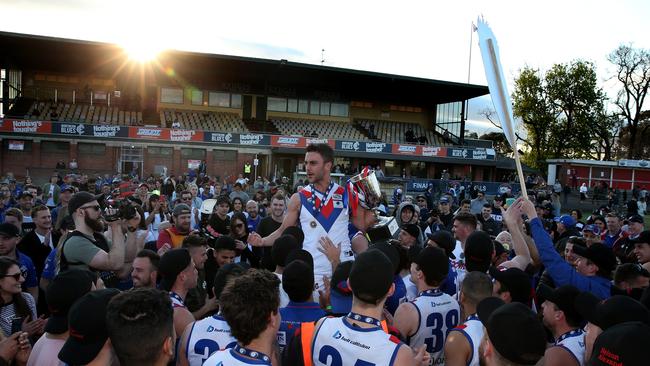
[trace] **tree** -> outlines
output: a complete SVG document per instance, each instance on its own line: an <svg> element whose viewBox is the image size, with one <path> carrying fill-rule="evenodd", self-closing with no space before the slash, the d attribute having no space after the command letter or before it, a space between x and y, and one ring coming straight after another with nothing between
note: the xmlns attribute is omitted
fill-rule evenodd
<svg viewBox="0 0 650 366"><path fill-rule="evenodd" d="M493 144L495 150L499 155L508 156L513 153L513 151L505 137L504 132L490 132L480 136L480 140L492 140Z"/></svg>
<svg viewBox="0 0 650 366"><path fill-rule="evenodd" d="M608 60L616 66L616 79L622 84L622 88L618 93L615 103L626 123L625 128L629 136L630 147L627 151L627 159L634 159L642 158L641 153L641 145L639 130L642 114L642 110L650 85L650 51L642 49L635 49L628 45L621 45L608 56Z"/></svg>
<svg viewBox="0 0 650 366"><path fill-rule="evenodd" d="M608 145L602 147L594 142L600 139L598 135L606 136L611 143L611 121L605 117L605 93L598 87L595 69L593 63L582 61L572 61L571 63L554 65L546 74L542 75L539 70L528 67L523 68L515 81L515 89L513 93L513 114L522 120L527 136L525 143L529 148L529 153L523 160L534 167L541 168L545 165L545 160L552 158L600 158L596 146L611 153L612 148Z"/></svg>

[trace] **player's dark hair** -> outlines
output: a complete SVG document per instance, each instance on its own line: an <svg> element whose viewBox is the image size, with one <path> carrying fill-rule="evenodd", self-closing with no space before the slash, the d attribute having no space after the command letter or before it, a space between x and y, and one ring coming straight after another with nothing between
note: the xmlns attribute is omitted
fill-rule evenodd
<svg viewBox="0 0 650 366"><path fill-rule="evenodd" d="M165 341L173 335L173 312L169 295L165 292L151 288L138 288L117 294L108 304L106 317L108 333L114 350L119 360L121 365L154 365L158 359Z"/></svg>
<svg viewBox="0 0 650 366"><path fill-rule="evenodd" d="M270 315L277 313L279 304L279 287L280 281L276 275L266 270L252 269L245 274L235 278L227 284L220 296L220 307L221 313L226 320L231 329L231 333L241 344L246 345L259 336L267 327Z"/></svg>
<svg viewBox="0 0 650 366"><path fill-rule="evenodd" d="M319 153L322 157L325 163L329 162L333 162L334 156L333 150L328 144L324 144L320 143L318 144L311 144L307 146L306 151L307 152L315 152Z"/></svg>
<svg viewBox="0 0 650 366"><path fill-rule="evenodd" d="M477 220L476 216L475 216L470 213L464 212L462 212L457 214L454 218L455 221L458 221L463 224L470 226L474 229L476 229L477 225Z"/></svg>

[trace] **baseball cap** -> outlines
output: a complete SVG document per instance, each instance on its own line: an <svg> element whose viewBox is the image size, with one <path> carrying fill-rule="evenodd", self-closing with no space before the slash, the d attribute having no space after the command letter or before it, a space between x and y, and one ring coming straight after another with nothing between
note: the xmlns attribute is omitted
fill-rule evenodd
<svg viewBox="0 0 650 366"><path fill-rule="evenodd" d="M332 307L332 312L336 314L346 314L351 310L353 297L352 295L352 291L348 285L347 281L354 261L347 261L339 263L339 264L334 271L331 280L331 284L330 303Z"/></svg>
<svg viewBox="0 0 650 366"><path fill-rule="evenodd" d="M494 197L494 201L503 201L504 199L502 195L497 195Z"/></svg>
<svg viewBox="0 0 650 366"><path fill-rule="evenodd" d="M70 309L69 326L70 332L68 338L58 354L58 358L67 364L74 365L84 365L90 363L97 355L108 339L108 335L106 323L106 309L109 302L112 297L120 293L118 289L103 289L89 292L76 301Z"/></svg>
<svg viewBox="0 0 650 366"><path fill-rule="evenodd" d="M191 210L189 206L185 204L181 203L176 205L175 206L173 210L173 216L177 217L184 214L191 214Z"/></svg>
<svg viewBox="0 0 650 366"><path fill-rule="evenodd" d="M647 352L650 347L650 326L640 322L627 322L608 329L599 335L594 342L593 350L589 364L594 366L603 365L609 366L612 365L639 366L648 364Z"/></svg>
<svg viewBox="0 0 650 366"><path fill-rule="evenodd" d="M147 183L143 182L144 183L140 183L138 186L138 188L140 188L144 186L145 187L148 189L149 189L149 185Z"/></svg>
<svg viewBox="0 0 650 366"><path fill-rule="evenodd" d="M162 278L161 283L161 287L167 291L170 290L176 280L177 276L191 264L191 257L188 250L184 248L168 250L160 259L158 272L161 274Z"/></svg>
<svg viewBox="0 0 650 366"><path fill-rule="evenodd" d="M638 237L632 240L631 241L635 244L643 244L641 243L649 244L650 246L650 230L646 230L642 232L641 232Z"/></svg>
<svg viewBox="0 0 650 366"><path fill-rule="evenodd" d="M20 235L20 230L15 225L8 223L3 223L1 224L0 225L0 236L3 236L8 238L13 237L19 237Z"/></svg>
<svg viewBox="0 0 650 366"><path fill-rule="evenodd" d="M575 306L579 314L589 322L605 330L615 325L626 322L635 321L639 321L650 325L650 311L641 303L628 296L620 295L616 295L604 300L600 299L591 293L583 290L575 299Z"/></svg>
<svg viewBox="0 0 650 366"><path fill-rule="evenodd" d="M582 231L585 232L591 232L596 235L600 235L600 229L597 225L591 224L585 226Z"/></svg>
<svg viewBox="0 0 650 366"><path fill-rule="evenodd" d="M80 191L82 192L75 193L71 198L68 204L68 211L70 214L74 213L77 209L90 202L95 201L101 199L103 195L96 196L90 193L85 191Z"/></svg>
<svg viewBox="0 0 650 366"><path fill-rule="evenodd" d="M439 247L444 249L448 257L452 259L456 259L456 256L452 253L456 246L456 242L451 233L445 230L440 230L433 233L427 234L427 238L435 242Z"/></svg>
<svg viewBox="0 0 650 366"><path fill-rule="evenodd" d="M557 217L553 220L556 222L562 223L565 227L569 228L574 226L576 223L575 219L572 216L568 215L563 215L559 217Z"/></svg>
<svg viewBox="0 0 650 366"><path fill-rule="evenodd" d="M532 294L532 289L530 276L520 269L516 268L501 268L491 267L488 272L492 278L498 281L507 288L510 293L513 302L519 302L527 304Z"/></svg>
<svg viewBox="0 0 650 366"><path fill-rule="evenodd" d="M573 286L569 285L565 285L554 289L542 283L539 285L537 295L543 299L551 302L564 312L566 317L574 320L578 323L582 323L582 318L576 308L575 303L576 297L580 294L580 290Z"/></svg>
<svg viewBox="0 0 650 366"><path fill-rule="evenodd" d="M354 297L366 303L373 304L377 304L379 300L386 296L393 282L393 265L388 257L382 251L371 249L360 254L353 263L349 276L349 281Z"/></svg>
<svg viewBox="0 0 650 366"><path fill-rule="evenodd" d="M420 235L420 231L419 227L415 224L406 224L401 227L402 231L403 230L413 237L417 239L419 239Z"/></svg>
<svg viewBox="0 0 650 366"><path fill-rule="evenodd" d="M69 192L74 193L75 191L74 187L70 185L65 185L61 188L61 192Z"/></svg>
<svg viewBox="0 0 650 366"><path fill-rule="evenodd" d="M486 272L491 264L492 256L494 252L494 248L491 237L486 232L480 231L475 231L466 238L464 254L468 271L477 270L482 272Z"/></svg>
<svg viewBox="0 0 650 366"><path fill-rule="evenodd" d="M449 198L446 196L444 196L440 198L439 201L440 204L448 204L449 202Z"/></svg>
<svg viewBox="0 0 650 366"><path fill-rule="evenodd" d="M495 256L497 256L497 257L504 253L506 253L508 252L505 248L503 244L496 240L494 240L493 243L495 250Z"/></svg>
<svg viewBox="0 0 650 366"><path fill-rule="evenodd" d="M428 283L434 282L439 283L448 276L449 266L449 259L442 248L427 246L418 253L413 262L417 264L419 270L423 272Z"/></svg>
<svg viewBox="0 0 650 366"><path fill-rule="evenodd" d="M633 222L637 223L644 224L644 220L643 217L637 214L630 216L628 219L629 222Z"/></svg>
<svg viewBox="0 0 650 366"><path fill-rule="evenodd" d="M610 272L614 270L616 266L616 258L614 254L610 248L601 243L595 243L588 247L585 247L574 245L573 252L577 255L588 259L598 266L601 270L606 272Z"/></svg>
<svg viewBox="0 0 650 366"><path fill-rule="evenodd" d="M500 355L512 362L527 365L535 364L544 355L546 347L546 333L544 327L532 310L523 304L515 302L506 304L500 298L488 297L479 302L477 309L478 317L485 327L490 341Z"/></svg>
<svg viewBox="0 0 650 366"><path fill-rule="evenodd" d="M95 277L89 270L73 269L61 272L52 279L45 292L46 301L51 315L50 316L45 327L45 331L52 334L60 334L65 333L68 329L68 313L73 304L80 298L91 290Z"/></svg>
<svg viewBox="0 0 650 366"><path fill-rule="evenodd" d="M18 197L18 199L20 199L24 197L28 197L32 198L34 197L33 194L26 190L26 191L21 192L21 193Z"/></svg>

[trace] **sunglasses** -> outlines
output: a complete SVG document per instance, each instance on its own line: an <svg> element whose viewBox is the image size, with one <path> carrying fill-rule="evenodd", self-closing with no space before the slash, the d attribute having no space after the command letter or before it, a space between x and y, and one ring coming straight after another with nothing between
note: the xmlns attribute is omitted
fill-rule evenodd
<svg viewBox="0 0 650 366"><path fill-rule="evenodd" d="M245 226L243 225L245 224L241 223L234 226L237 228L242 228Z"/></svg>
<svg viewBox="0 0 650 366"><path fill-rule="evenodd" d="M80 209L86 209L91 208L95 210L95 211L99 211L101 209L100 205L93 205L95 206L90 206L80 207Z"/></svg>
<svg viewBox="0 0 650 366"><path fill-rule="evenodd" d="M182 197L183 202L184 201L188 201L191 200L191 197Z"/></svg>
<svg viewBox="0 0 650 366"><path fill-rule="evenodd" d="M21 272L17 272L19 273L12 274L8 274L0 276L1 277L5 278L8 277L13 277L17 282L23 276Z"/></svg>

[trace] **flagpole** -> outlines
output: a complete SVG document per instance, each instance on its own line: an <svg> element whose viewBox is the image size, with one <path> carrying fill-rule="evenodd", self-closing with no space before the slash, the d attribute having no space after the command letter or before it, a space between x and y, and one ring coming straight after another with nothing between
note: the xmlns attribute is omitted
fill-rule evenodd
<svg viewBox="0 0 650 366"><path fill-rule="evenodd" d="M527 190L525 185L525 181L518 151L516 144L516 137L514 137L514 146L512 146L514 153L515 159L515 163L519 179L522 196L526 199L528 199ZM505 85L504 81L501 78L501 73L498 66L496 53L492 39L488 39L487 42L488 47L490 56L493 62L491 63L494 70L494 75L497 81L498 85ZM511 126L515 126L514 125L511 120L512 116L507 113L504 117L509 121L505 121ZM496 103L505 103L505 98L497 98L498 102ZM501 105L502 110L507 111L507 106ZM493 102L495 102L495 98L493 98ZM513 136L515 131L512 131ZM505 130L504 133L508 133Z"/></svg>

